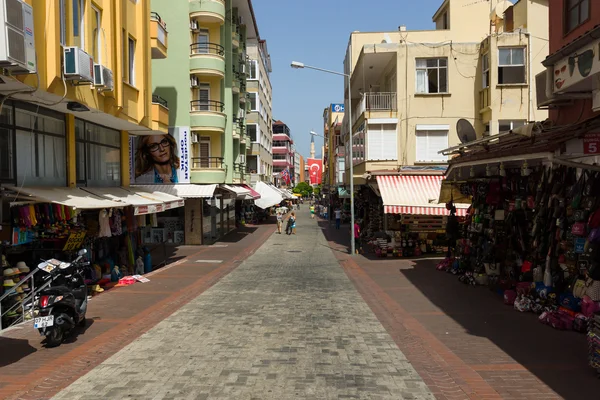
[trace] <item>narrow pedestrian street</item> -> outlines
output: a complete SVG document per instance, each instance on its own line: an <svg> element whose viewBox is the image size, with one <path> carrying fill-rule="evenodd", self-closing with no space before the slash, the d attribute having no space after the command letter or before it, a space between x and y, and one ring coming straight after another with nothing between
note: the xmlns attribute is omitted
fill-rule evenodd
<svg viewBox="0 0 600 400"><path fill-rule="evenodd" d="M44 348L37 333L27 324L0 336L0 398L5 399L165 399L569 399L590 398L600 384L585 364L586 343L584 335L554 330L537 322L536 318L504 306L491 291L460 284L452 275L435 271L436 259L399 260L347 255L348 224L338 230L322 219L311 220L306 206L298 214L297 235L276 234L273 222L243 229L211 246L183 247L180 260L150 275L150 283L118 288L91 301L87 329L57 348Z"/></svg>

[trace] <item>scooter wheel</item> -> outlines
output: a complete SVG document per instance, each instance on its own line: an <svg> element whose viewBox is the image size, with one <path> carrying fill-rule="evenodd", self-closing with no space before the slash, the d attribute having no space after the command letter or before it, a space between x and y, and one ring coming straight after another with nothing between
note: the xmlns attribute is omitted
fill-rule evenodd
<svg viewBox="0 0 600 400"><path fill-rule="evenodd" d="M46 339L47 346L50 347L55 347L59 346L62 342L63 338L63 330L58 327L53 327L50 332Z"/></svg>

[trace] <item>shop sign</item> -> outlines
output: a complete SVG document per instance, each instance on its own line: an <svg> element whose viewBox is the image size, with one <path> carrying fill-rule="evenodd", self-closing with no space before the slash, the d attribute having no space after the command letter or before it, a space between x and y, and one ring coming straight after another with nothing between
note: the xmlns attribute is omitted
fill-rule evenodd
<svg viewBox="0 0 600 400"><path fill-rule="evenodd" d="M554 64L553 73L553 89L555 93L569 92L569 88L574 91L581 90L580 83L595 74L600 73L600 40L595 40L594 42L581 48Z"/></svg>
<svg viewBox="0 0 600 400"><path fill-rule="evenodd" d="M185 204L184 200L179 200L175 201L167 203L164 204L164 208L165 212L167 210L183 207Z"/></svg>
<svg viewBox="0 0 600 400"><path fill-rule="evenodd" d="M134 215L143 215L157 213L165 211L164 205L163 204L159 204L157 205L136 206L134 209Z"/></svg>
<svg viewBox="0 0 600 400"><path fill-rule="evenodd" d="M71 251L78 250L82 245L86 235L86 232L75 232L77 233L72 233L69 237L63 249L63 251Z"/></svg>
<svg viewBox="0 0 600 400"><path fill-rule="evenodd" d="M336 113L340 113L344 112L345 108L344 104L331 104L331 111Z"/></svg>
<svg viewBox="0 0 600 400"><path fill-rule="evenodd" d="M600 132L592 132L590 133L586 133L583 138L583 149L584 154L600 154Z"/></svg>

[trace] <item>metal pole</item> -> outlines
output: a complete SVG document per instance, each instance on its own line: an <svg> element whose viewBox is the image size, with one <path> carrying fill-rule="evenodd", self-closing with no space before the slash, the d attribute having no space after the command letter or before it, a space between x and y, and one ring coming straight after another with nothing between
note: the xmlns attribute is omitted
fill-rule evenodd
<svg viewBox="0 0 600 400"><path fill-rule="evenodd" d="M351 93L351 77L352 73L351 70L347 76L348 82L348 103L349 107L348 114L349 123L350 139L350 187L351 209L351 255L355 254L355 249L354 226L355 222L354 199L353 169L353 131L352 116Z"/></svg>

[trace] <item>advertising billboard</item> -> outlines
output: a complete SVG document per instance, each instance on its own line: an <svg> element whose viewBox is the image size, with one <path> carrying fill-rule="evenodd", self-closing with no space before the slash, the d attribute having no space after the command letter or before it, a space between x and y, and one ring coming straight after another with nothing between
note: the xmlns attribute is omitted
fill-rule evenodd
<svg viewBox="0 0 600 400"><path fill-rule="evenodd" d="M142 184L147 185L158 184L190 183L190 156L189 152L190 134L188 126L169 129L169 134L162 134L138 136L130 136L130 175L132 184Z"/></svg>
<svg viewBox="0 0 600 400"><path fill-rule="evenodd" d="M310 180L310 185L317 185L322 183L322 160L312 158L308 158L307 161L308 169Z"/></svg>

